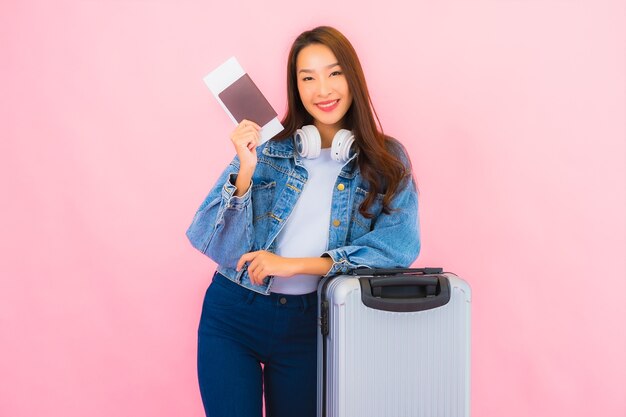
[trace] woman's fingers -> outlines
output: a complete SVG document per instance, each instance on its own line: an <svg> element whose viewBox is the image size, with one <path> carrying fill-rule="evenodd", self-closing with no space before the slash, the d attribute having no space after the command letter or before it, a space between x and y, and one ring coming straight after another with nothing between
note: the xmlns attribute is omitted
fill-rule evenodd
<svg viewBox="0 0 626 417"><path fill-rule="evenodd" d="M256 251L247 253L241 256L237 264L237 272L243 267L245 263L248 263L247 271L249 277L251 281L254 285L260 285L263 283L263 279L267 276L263 272L264 268L262 263L256 261L256 259L262 251Z"/></svg>
<svg viewBox="0 0 626 417"><path fill-rule="evenodd" d="M252 283L256 285L261 285L266 277L272 274L272 264L271 260L282 259L282 258L270 253L266 251L256 251L247 253L241 256L237 264L237 272L247 263L247 272Z"/></svg>
<svg viewBox="0 0 626 417"><path fill-rule="evenodd" d="M260 135L257 131L251 130L253 128L247 128L244 130L232 133L231 140L236 148L241 148L245 147L251 150L257 146L260 140Z"/></svg>
<svg viewBox="0 0 626 417"><path fill-rule="evenodd" d="M231 135L231 139L235 144L240 143L244 141L248 141L253 140L258 143L260 139L260 135L261 127L257 124L248 120L244 120L240 122Z"/></svg>
<svg viewBox="0 0 626 417"><path fill-rule="evenodd" d="M237 266L238 272L247 262L247 272L252 282L256 285L261 285L266 277L275 275L279 276L288 277L293 276L296 272L294 269L294 260L277 255L268 251L260 250L261 251L251 252L242 255L238 261Z"/></svg>
<svg viewBox="0 0 626 417"><path fill-rule="evenodd" d="M259 265L250 276L251 277L251 281L256 285L262 285L264 280L267 275L268 274L264 273L263 266Z"/></svg>
<svg viewBox="0 0 626 417"><path fill-rule="evenodd" d="M248 263L248 269L247 267L248 274L252 282L256 285L258 285L257 282L257 277L260 267L259 269L259 264L253 260Z"/></svg>
<svg viewBox="0 0 626 417"><path fill-rule="evenodd" d="M257 124L248 120L242 120L237 126L230 136L231 141L240 160L243 167L250 168L255 168L257 160L256 148L260 142L260 133L261 127Z"/></svg>
<svg viewBox="0 0 626 417"><path fill-rule="evenodd" d="M253 127L257 130L261 130L261 128L259 125L252 121L245 119L241 121L240 125L241 125L244 127L252 126Z"/></svg>
<svg viewBox="0 0 626 417"><path fill-rule="evenodd" d="M242 267L243 267L245 263L251 261L256 256L257 252L249 252L243 255L242 255L238 261L236 268L237 271L240 271Z"/></svg>

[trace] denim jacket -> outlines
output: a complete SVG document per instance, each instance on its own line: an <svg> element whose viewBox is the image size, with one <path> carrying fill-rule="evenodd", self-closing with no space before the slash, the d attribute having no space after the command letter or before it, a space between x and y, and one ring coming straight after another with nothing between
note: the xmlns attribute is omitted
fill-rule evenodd
<svg viewBox="0 0 626 417"><path fill-rule="evenodd" d="M308 174L290 138L282 141L269 140L257 148L257 163L251 186L243 196L235 196L235 184L240 162L236 156L218 179L216 184L199 207L187 232L187 236L194 247L208 256L218 264L218 272L240 285L262 294L269 294L273 277L266 279L263 285L254 285L249 279L246 268L236 271L236 265L240 257L247 252L261 250L275 252L276 238L287 220L307 180ZM378 194L369 210L374 216L370 219L359 214L359 206L369 192L369 187L361 175L355 154L343 166L333 189L328 249L322 256L330 256L334 262L326 276L346 273L358 267L387 268L408 266L416 259L420 249L417 191L413 179L404 182L392 201L392 212L388 214L382 213L382 194ZM408 164L408 160L402 149L400 157Z"/></svg>

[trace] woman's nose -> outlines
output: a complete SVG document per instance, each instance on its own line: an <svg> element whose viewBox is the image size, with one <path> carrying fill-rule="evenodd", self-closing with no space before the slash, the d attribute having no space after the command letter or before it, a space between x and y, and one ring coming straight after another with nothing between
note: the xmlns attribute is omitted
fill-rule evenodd
<svg viewBox="0 0 626 417"><path fill-rule="evenodd" d="M332 91L332 87L329 82L323 79L319 82L318 88L318 92L320 96L328 96Z"/></svg>

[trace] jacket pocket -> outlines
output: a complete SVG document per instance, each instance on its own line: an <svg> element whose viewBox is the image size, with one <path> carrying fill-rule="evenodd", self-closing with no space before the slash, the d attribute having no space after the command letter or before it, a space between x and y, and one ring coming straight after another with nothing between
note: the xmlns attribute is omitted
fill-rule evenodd
<svg viewBox="0 0 626 417"><path fill-rule="evenodd" d="M349 243L369 232L373 229L376 219L382 210L382 206L383 194L377 194L373 203L367 211L372 214L371 218L366 217L361 214L359 210L362 202L366 199L370 192L356 186L354 202L352 208L351 223L349 233Z"/></svg>
<svg viewBox="0 0 626 417"><path fill-rule="evenodd" d="M274 196L276 185L276 181L261 181L260 183L252 185L252 204L253 212L252 214L254 223L263 218L268 217L273 206Z"/></svg>

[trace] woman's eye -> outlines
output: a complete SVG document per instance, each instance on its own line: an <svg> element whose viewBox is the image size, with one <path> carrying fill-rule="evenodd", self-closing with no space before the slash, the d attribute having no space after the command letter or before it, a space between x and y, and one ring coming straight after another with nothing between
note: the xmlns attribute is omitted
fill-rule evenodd
<svg viewBox="0 0 626 417"><path fill-rule="evenodd" d="M314 79L311 77L306 77L302 78L302 81L308 81Z"/></svg>
<svg viewBox="0 0 626 417"><path fill-rule="evenodd" d="M342 72L340 71L335 71L331 73L331 77L332 76L342 75Z"/></svg>

